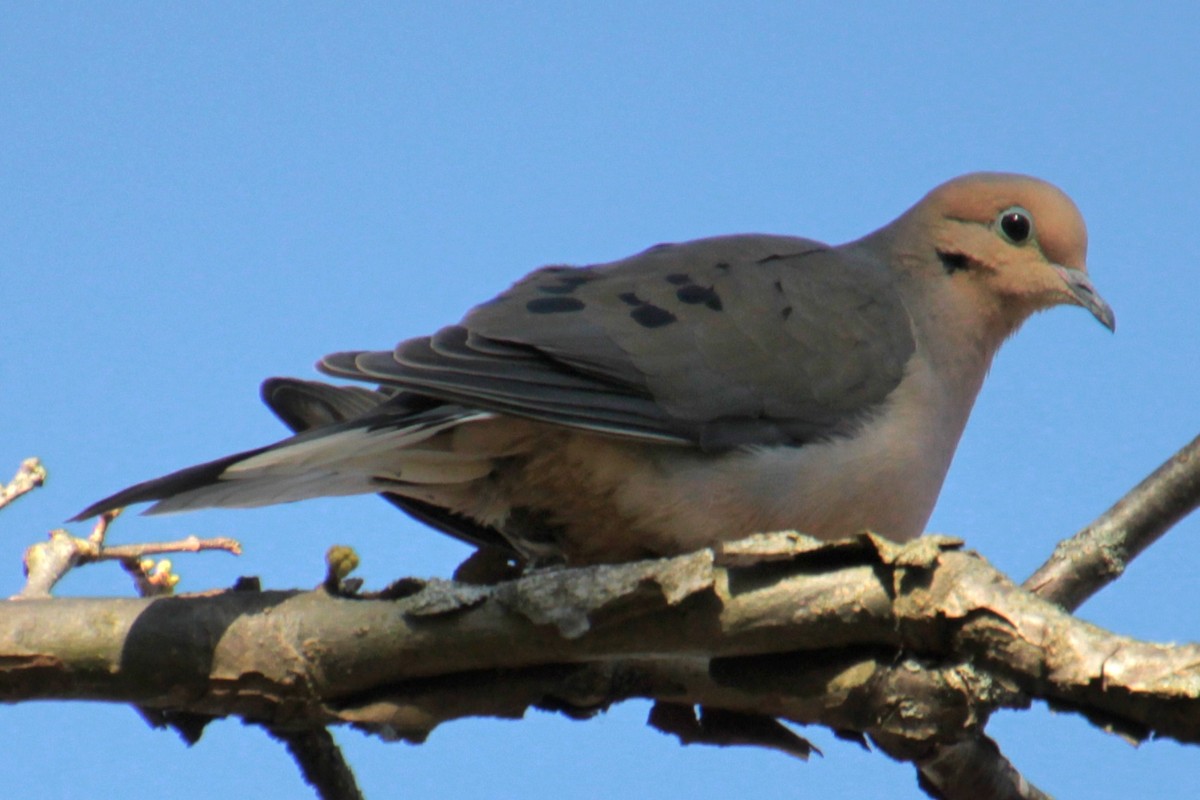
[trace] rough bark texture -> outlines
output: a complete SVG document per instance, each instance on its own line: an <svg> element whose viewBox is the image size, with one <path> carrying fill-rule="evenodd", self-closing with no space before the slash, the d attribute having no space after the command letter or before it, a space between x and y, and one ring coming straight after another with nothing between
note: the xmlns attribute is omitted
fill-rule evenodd
<svg viewBox="0 0 1200 800"><path fill-rule="evenodd" d="M848 543L821 546L784 534L754 563L708 551L660 561L539 573L490 588L430 581L403 599L336 598L323 592L225 592L202 596L143 599L64 599L12 601L0 617L0 699L101 699L207 715L235 714L276 727L352 722L391 737L420 740L438 723L466 715L518 716L530 704L586 709L637 696L765 715L869 734L897 756L919 760L933 744L958 742L981 726L996 706L1022 707L1037 697L1138 738L1153 734L1192 743L1200 739L1200 646L1142 643L1092 626L1015 586L975 554L958 551L952 541L927 539L901 548L867 537Z"/></svg>

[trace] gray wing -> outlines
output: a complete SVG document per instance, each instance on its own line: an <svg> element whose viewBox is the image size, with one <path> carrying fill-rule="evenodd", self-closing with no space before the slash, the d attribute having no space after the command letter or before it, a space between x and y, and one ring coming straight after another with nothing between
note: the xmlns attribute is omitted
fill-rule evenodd
<svg viewBox="0 0 1200 800"><path fill-rule="evenodd" d="M337 353L325 358L320 367L331 374L393 386L447 401L569 426L646 439L694 444L710 450L757 444L800 443L844 433L895 389L915 348L910 321L889 268L809 240L781 236L743 235L657 246L625 260L582 268L547 267L530 274L498 297L472 310L460 323L427 337L404 341L394 351Z"/></svg>

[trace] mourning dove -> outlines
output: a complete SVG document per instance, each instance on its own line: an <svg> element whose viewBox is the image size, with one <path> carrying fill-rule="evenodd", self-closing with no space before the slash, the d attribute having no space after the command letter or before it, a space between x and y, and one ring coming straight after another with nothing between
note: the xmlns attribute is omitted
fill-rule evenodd
<svg viewBox="0 0 1200 800"><path fill-rule="evenodd" d="M762 531L797 530L829 540L869 529L897 541L918 536L927 522L989 364L1001 344L1034 312L1061 304L1081 305L1112 330L1115 316L1085 274L1086 226L1074 203L1056 187L1032 177L979 172L941 184L891 224L840 247L783 235L736 235L659 245L620 261L580 268L545 266L432 336L403 341L392 351L334 353L318 364L326 374L378 384L379 390L282 379L265 382L263 397L298 434L279 443L212 461L128 488L86 509L78 518L143 501L158 501L149 512L266 505L320 496L382 493L408 513L445 532L478 544L499 545L532 562L599 563L680 553Z"/></svg>

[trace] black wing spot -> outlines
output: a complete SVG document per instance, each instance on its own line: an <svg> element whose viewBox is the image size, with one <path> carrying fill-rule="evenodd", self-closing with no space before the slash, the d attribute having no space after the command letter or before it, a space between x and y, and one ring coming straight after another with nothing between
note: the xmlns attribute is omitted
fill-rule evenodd
<svg viewBox="0 0 1200 800"><path fill-rule="evenodd" d="M789 319L793 312L793 307L789 305L783 308L781 314L783 319L785 320Z"/></svg>
<svg viewBox="0 0 1200 800"><path fill-rule="evenodd" d="M677 321L677 317L669 311L649 303L645 303L633 309L630 313L632 319L644 327L652 329L664 326Z"/></svg>
<svg viewBox="0 0 1200 800"><path fill-rule="evenodd" d="M666 276L666 281L674 285L685 285L692 282L690 276L684 273L673 273Z"/></svg>
<svg viewBox="0 0 1200 800"><path fill-rule="evenodd" d="M727 271L731 269L731 265L727 262L719 262L714 265L714 268L723 271Z"/></svg>
<svg viewBox="0 0 1200 800"><path fill-rule="evenodd" d="M530 313L541 314L572 312L579 311L585 308L585 303L577 298L561 296L553 297L537 298L526 303L526 308Z"/></svg>
<svg viewBox="0 0 1200 800"><path fill-rule="evenodd" d="M634 292L625 292L617 296L620 300L628 305L635 306L643 305L645 301L641 300Z"/></svg>
<svg viewBox="0 0 1200 800"><path fill-rule="evenodd" d="M781 280L777 280L772 284L777 292L782 293L784 292L782 285Z"/></svg>
<svg viewBox="0 0 1200 800"><path fill-rule="evenodd" d="M682 302L688 304L702 304L715 311L720 311L723 307L720 297L712 287L706 287L694 284L690 284L681 287L676 293L677 298Z"/></svg>

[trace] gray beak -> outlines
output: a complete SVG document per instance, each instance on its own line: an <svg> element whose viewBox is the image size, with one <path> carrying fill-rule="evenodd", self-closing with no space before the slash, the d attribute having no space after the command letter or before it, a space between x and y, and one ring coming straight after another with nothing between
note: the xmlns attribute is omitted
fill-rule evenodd
<svg viewBox="0 0 1200 800"><path fill-rule="evenodd" d="M1098 293L1088 276L1080 270L1054 265L1056 270L1062 278L1070 294L1077 304L1090 311L1097 320L1111 331L1115 332L1115 316L1111 307Z"/></svg>

